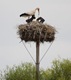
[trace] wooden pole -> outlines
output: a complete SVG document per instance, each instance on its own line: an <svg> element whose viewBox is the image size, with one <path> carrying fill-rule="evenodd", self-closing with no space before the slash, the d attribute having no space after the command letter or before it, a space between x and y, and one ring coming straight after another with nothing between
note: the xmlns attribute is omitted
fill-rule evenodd
<svg viewBox="0 0 71 80"><path fill-rule="evenodd" d="M38 40L36 43L36 80L39 80L39 48L40 44Z"/></svg>

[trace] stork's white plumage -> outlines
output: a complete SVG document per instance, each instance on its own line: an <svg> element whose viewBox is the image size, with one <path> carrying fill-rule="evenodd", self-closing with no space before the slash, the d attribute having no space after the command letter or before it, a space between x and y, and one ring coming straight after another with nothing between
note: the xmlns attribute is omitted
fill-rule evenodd
<svg viewBox="0 0 71 80"><path fill-rule="evenodd" d="M38 16L40 12L40 10L41 9L37 8L36 9L31 11L31 12L24 13L19 16L22 17L28 17L29 19L29 17L34 15L34 17L37 10L38 12Z"/></svg>

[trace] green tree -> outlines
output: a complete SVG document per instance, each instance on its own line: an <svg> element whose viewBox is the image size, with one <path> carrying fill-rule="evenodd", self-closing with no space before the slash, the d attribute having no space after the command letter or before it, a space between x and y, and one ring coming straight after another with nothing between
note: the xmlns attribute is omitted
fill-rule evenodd
<svg viewBox="0 0 71 80"><path fill-rule="evenodd" d="M31 63L25 63L23 64L22 62L22 64L18 66L14 66L11 68L7 67L7 70L4 71L5 75L4 73L4 78L2 79L9 80L35 80L35 66Z"/></svg>
<svg viewBox="0 0 71 80"><path fill-rule="evenodd" d="M67 60L63 59L65 60L54 60L52 65L51 68L45 69L47 70L41 69L40 70L40 80L71 80L71 60L65 59ZM0 72L0 80L35 80L36 78L35 79L36 75L36 70L35 65L34 65L31 63L23 63L25 64L22 63L21 65L17 66L13 66L12 68L8 67L7 68L4 72L3 75L1 71Z"/></svg>
<svg viewBox="0 0 71 80"><path fill-rule="evenodd" d="M63 59L65 60L60 61L62 60L57 60L53 61L53 65L52 65L51 69L48 69L44 72L47 74L46 79L49 80L71 80L71 60L66 59L68 60Z"/></svg>

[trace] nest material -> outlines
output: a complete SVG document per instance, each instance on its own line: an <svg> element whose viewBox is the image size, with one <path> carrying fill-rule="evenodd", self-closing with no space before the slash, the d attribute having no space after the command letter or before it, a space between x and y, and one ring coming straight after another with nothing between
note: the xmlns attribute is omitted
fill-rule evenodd
<svg viewBox="0 0 71 80"><path fill-rule="evenodd" d="M25 42L29 41L33 41L38 42L36 41L44 42L44 41L48 42L52 42L55 38L55 32L56 32L55 28L50 25L41 23L36 21L32 21L31 23L27 24L22 24L18 26L18 33L20 37L20 39L25 41Z"/></svg>

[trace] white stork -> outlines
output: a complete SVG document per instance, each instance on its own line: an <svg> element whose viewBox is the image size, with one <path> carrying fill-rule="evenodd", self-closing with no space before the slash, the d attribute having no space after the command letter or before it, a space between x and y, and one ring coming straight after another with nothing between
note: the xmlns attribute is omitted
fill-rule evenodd
<svg viewBox="0 0 71 80"><path fill-rule="evenodd" d="M38 16L40 12L40 9L39 8L35 8L37 9L30 11L32 12L23 13L19 16L22 17L26 17L30 18L30 16L35 16L36 11L38 11Z"/></svg>
<svg viewBox="0 0 71 80"><path fill-rule="evenodd" d="M46 20L41 17L40 17L36 19L38 20L37 21L42 23Z"/></svg>
<svg viewBox="0 0 71 80"><path fill-rule="evenodd" d="M35 18L35 16L33 14L32 17L26 20L27 24L28 23L32 22Z"/></svg>

